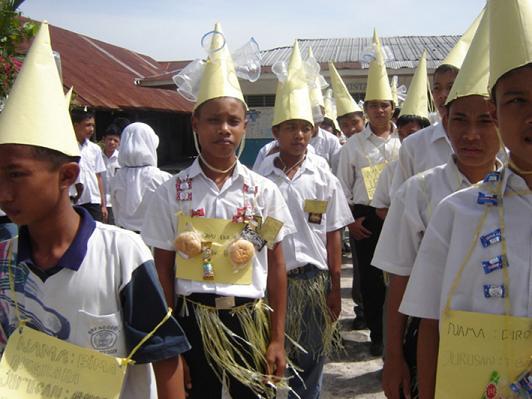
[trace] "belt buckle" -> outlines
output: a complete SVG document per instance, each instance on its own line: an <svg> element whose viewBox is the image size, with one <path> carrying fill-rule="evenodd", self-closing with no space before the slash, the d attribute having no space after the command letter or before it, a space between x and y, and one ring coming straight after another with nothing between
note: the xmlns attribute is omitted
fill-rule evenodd
<svg viewBox="0 0 532 399"><path fill-rule="evenodd" d="M222 296L224 297L219 297L215 298L215 305L216 309L230 309L234 307L235 305L235 297L233 296Z"/></svg>

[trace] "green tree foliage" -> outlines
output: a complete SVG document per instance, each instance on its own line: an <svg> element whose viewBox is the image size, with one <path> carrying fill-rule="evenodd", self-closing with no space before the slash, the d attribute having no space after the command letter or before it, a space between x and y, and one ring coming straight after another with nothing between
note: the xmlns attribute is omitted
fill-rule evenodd
<svg viewBox="0 0 532 399"><path fill-rule="evenodd" d="M0 99L4 98L8 94L11 87L22 64L22 57L17 53L17 49L20 44L26 40L30 39L36 33L37 27L34 23L21 20L21 14L18 9L25 0L0 0Z"/></svg>

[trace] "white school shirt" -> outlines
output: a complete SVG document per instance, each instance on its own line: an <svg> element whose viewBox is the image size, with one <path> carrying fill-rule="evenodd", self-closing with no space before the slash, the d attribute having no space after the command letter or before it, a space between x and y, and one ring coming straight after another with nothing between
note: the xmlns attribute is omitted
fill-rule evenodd
<svg viewBox="0 0 532 399"><path fill-rule="evenodd" d="M219 218L231 220L239 208L244 206L244 198L243 185L258 187L256 198L256 214L262 217L263 221L269 216L284 223L274 242L280 242L295 230L293 222L285 202L278 188L269 180L251 171L238 161L233 173L226 181L220 190L215 183L205 175L197 158L190 167L182 171L157 189L148 207L142 228L142 237L148 245L168 251L175 251L174 241L176 237L178 221L176 213L180 211L190 215L191 210L203 209L207 218ZM265 292L267 279L267 249L265 246L260 252L256 253L253 262L252 283L248 285L236 285L176 279L176 294L185 296L194 293L208 293L226 296L235 296L251 298L262 298ZM192 201L176 201L176 183L178 178L183 179L192 179Z"/></svg>
<svg viewBox="0 0 532 399"><path fill-rule="evenodd" d="M103 161L106 167L106 171L102 176L104 191L106 199L106 207L112 207L111 192L111 188L110 186L111 180L115 175L120 166L118 162L118 150L115 150L112 155L108 157L102 152Z"/></svg>
<svg viewBox="0 0 532 399"><path fill-rule="evenodd" d="M342 147L337 137L321 128L319 128L315 136L311 138L310 143L315 150L317 155L319 155L325 159L328 163L333 173L336 171L338 163L339 152Z"/></svg>
<svg viewBox="0 0 532 399"><path fill-rule="evenodd" d="M368 166L374 166L383 162L389 163L397 158L401 143L395 130L386 140L373 134L369 123L362 132L352 135L342 147L340 154L337 173L336 174L342 185L345 194L350 205L360 204L365 205L370 205L370 202L362 175L361 169Z"/></svg>
<svg viewBox="0 0 532 399"><path fill-rule="evenodd" d="M284 198L297 229L295 233L288 236L282 242L287 271L309 264L313 265L322 270L328 270L326 241L326 233L343 228L354 221L343 191L339 181L327 168L323 168L323 158L309 153L291 181L274 163L275 158L268 157L263 163L259 173L271 180L278 186ZM327 201L326 213L322 215L321 223L309 223L309 213L304 211L305 200L314 200Z"/></svg>
<svg viewBox="0 0 532 399"><path fill-rule="evenodd" d="M386 166L381 173L378 180L373 197L371 201L371 206L378 208L389 208L391 203L390 189L394 173L397 166L398 161L394 160L386 165Z"/></svg>
<svg viewBox="0 0 532 399"><path fill-rule="evenodd" d="M81 155L79 163L80 169L80 175L79 179L83 186L83 191L77 204L85 204L89 203L94 204L101 204L101 200L97 177L96 174L101 173L103 174L106 170L101 148L96 144L86 139L83 144L79 144Z"/></svg>
<svg viewBox="0 0 532 399"><path fill-rule="evenodd" d="M419 250L399 312L421 318L438 319L445 307L451 284L469 249L482 214L486 206L476 203L480 191L486 193L495 183L483 183L453 194L442 201L435 210ZM509 282L509 292L511 304L511 316L532 317L532 217L532 193L523 179L508 169L504 169L504 220L505 226L504 237L507 247ZM475 244L472 255L464 270L460 283L451 301L451 309L492 314L504 314L504 298L484 297L483 284L503 285L502 270L497 270L485 275L481 262L491 259L501 254L501 242L483 248L480 238ZM493 206L489 211L488 216L480 232L481 237L501 227L497 207Z"/></svg>
<svg viewBox="0 0 532 399"><path fill-rule="evenodd" d="M263 162L268 156L275 155L279 152L272 154L268 153L274 148L279 146L277 140L272 140L264 145L259 151L255 161L252 168L253 171L256 172L260 169ZM315 149L310 143L307 147L308 153L316 153Z"/></svg>
<svg viewBox="0 0 532 399"><path fill-rule="evenodd" d="M435 123L410 135L403 140L401 148L399 151L398 164L393 177L391 188L390 187L392 198L403 182L404 182L410 177L436 166L446 163L453 150L448 139L442 123Z"/></svg>
<svg viewBox="0 0 532 399"><path fill-rule="evenodd" d="M447 163L418 174L408 179L398 190L393 200L382 229L371 264L384 271L403 276L409 276L413 267L420 244L433 211L442 199L452 193L472 185L458 169L452 155Z"/></svg>
<svg viewBox="0 0 532 399"><path fill-rule="evenodd" d="M157 276L151 253L138 235L115 227L97 222L82 208L76 208L81 217L80 226L72 243L58 263L59 270L55 273L46 275L31 268L31 245L27 227L21 227L19 236L0 244L0 352L4 351L7 338L15 331L18 323L9 281L8 265L10 262L15 282L15 292L21 316L26 319L29 327L73 344L121 358L127 357L135 345L146 335L162 320L168 309ZM157 399L155 380L150 362L175 357L190 348L183 332L175 319L171 318L138 351L133 358L138 363L128 367L120 399ZM13 244L16 262L9 259L9 244Z"/></svg>

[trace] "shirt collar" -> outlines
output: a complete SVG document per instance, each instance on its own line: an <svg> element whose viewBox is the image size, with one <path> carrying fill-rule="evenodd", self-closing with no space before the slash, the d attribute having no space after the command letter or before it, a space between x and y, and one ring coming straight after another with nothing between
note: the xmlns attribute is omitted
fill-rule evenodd
<svg viewBox="0 0 532 399"><path fill-rule="evenodd" d="M447 134L443 125L443 123L438 123L438 122L433 125L434 129L434 135L433 133L431 142L433 143L439 140L443 139L447 141L448 141L448 139Z"/></svg>
<svg viewBox="0 0 532 399"><path fill-rule="evenodd" d="M96 227L96 222L84 208L80 207L74 207L75 211L80 215L80 224L77 232L72 242L69 247L57 263L56 267L70 269L74 271L79 270L87 252L87 245L88 241ZM29 263L33 263L31 256L31 243L29 233L27 226L21 226L19 231L17 263L24 262Z"/></svg>
<svg viewBox="0 0 532 399"><path fill-rule="evenodd" d="M277 154L272 154L266 158L261 165L261 172L264 176L268 176L272 174L282 175L284 174L281 169L277 168L274 163L275 159L280 155ZM314 159L317 155L307 152L306 158L301 165L300 173L304 173L306 171L313 173L317 173L317 167Z"/></svg>
<svg viewBox="0 0 532 399"><path fill-rule="evenodd" d="M448 161L444 167L444 172L445 178L449 186L453 188L454 191L471 186L472 183L460 172L456 164L456 156L453 154L451 154Z"/></svg>
<svg viewBox="0 0 532 399"><path fill-rule="evenodd" d="M381 137L374 134L369 123L366 126L363 131L358 134L362 134L365 139L369 140L372 136L380 140L386 141L391 138L398 137L397 134L397 129L396 125L392 122L390 122L392 126L392 131L386 140L381 138Z"/></svg>
<svg viewBox="0 0 532 399"><path fill-rule="evenodd" d="M186 169L179 174L181 178L185 177L186 178L194 178L198 176L198 175L202 175L205 179L209 179L205 174L199 163L199 157L197 157L189 168ZM235 179L240 176L241 176L245 179L247 175L245 167L241 164L239 160L238 160L232 173L231 178Z"/></svg>

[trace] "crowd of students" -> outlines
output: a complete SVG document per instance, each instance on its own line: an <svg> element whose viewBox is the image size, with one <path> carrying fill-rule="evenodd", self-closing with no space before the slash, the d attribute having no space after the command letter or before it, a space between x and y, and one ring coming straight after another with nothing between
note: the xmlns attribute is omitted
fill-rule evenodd
<svg viewBox="0 0 532 399"><path fill-rule="evenodd" d="M78 109L70 115L52 53L47 23L42 24L0 116L0 207L18 228L7 232L0 243L0 342L3 353L0 373L15 372L17 366L3 360L23 349L13 343L20 334L42 342L49 336L81 347L89 355L98 352L127 366L127 371L110 398L275 398L281 388L292 398L319 398L325 359L343 346L338 321L341 309L340 281L344 230L349 232L353 263L353 297L358 326L370 329L370 354L384 357L383 390L388 398L477 397L525 398L531 396L532 238L532 41L530 0L488 0L486 7L434 73L431 96L427 91L426 55L422 56L395 125L392 119L398 103L387 77L381 41L374 31L366 94L362 107L354 101L333 64L329 64L332 89L323 96L312 52L304 60L296 40L288 62L279 71L272 125L273 141L260 151L252 171L238 161L245 144L247 106L238 82L238 75L219 23L211 33L211 48L195 84L192 126L198 156L190 166L173 176L157 169L158 136L147 124L117 121L106 129L102 148L89 141L94 131L94 114ZM431 100L441 118L429 124ZM104 396L106 387L93 386L90 394ZM498 360L492 363L468 361L468 357Z"/></svg>

